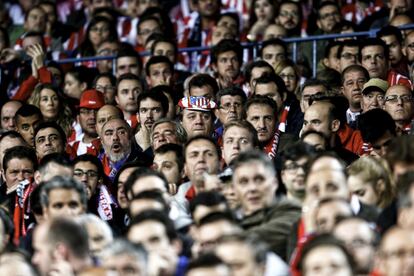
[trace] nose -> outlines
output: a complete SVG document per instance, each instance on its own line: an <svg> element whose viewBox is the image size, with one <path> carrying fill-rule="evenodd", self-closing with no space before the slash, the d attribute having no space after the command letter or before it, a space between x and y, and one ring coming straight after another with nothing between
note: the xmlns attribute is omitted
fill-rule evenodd
<svg viewBox="0 0 414 276"><path fill-rule="evenodd" d="M233 149L240 149L240 141L237 141L233 143Z"/></svg>
<svg viewBox="0 0 414 276"><path fill-rule="evenodd" d="M20 171L17 177L18 181L20 182L24 180L25 179L24 174L24 172L22 171Z"/></svg>
<svg viewBox="0 0 414 276"><path fill-rule="evenodd" d="M264 118L262 118L258 120L258 124L259 128L265 128L265 122Z"/></svg>

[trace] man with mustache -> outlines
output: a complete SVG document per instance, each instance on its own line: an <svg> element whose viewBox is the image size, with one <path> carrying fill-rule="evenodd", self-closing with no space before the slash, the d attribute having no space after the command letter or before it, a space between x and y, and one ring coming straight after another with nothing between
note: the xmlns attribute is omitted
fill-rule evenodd
<svg viewBox="0 0 414 276"><path fill-rule="evenodd" d="M348 110L346 112L346 116L347 122L351 127L355 129L357 125L357 118L361 112L362 90L364 85L369 79L369 75L366 69L359 65L349 65L342 73L342 85L341 90L346 99L348 100L349 106Z"/></svg>
<svg viewBox="0 0 414 276"><path fill-rule="evenodd" d="M150 165L148 158L144 154L132 149L131 140L131 130L127 122L121 119L111 119L103 126L100 139L104 150L98 157L101 161L104 167L104 172L112 182L120 168L127 162L141 159L145 165L146 161Z"/></svg>
<svg viewBox="0 0 414 276"><path fill-rule="evenodd" d="M211 64L214 71L216 75L219 86L220 89L230 87L236 85L241 85L243 82L243 78L240 73L242 73L240 69L243 62L243 49L240 44L240 43L235 40L229 39L224 39L217 44L211 51Z"/></svg>
<svg viewBox="0 0 414 276"><path fill-rule="evenodd" d="M161 118L165 117L168 111L168 100L166 96L160 90L154 91L150 90L139 95L137 100L138 104L138 108L139 130L135 135L135 140L141 151L145 152L148 148L151 152L151 143L150 136L152 127L155 121ZM152 157L152 151L150 154Z"/></svg>

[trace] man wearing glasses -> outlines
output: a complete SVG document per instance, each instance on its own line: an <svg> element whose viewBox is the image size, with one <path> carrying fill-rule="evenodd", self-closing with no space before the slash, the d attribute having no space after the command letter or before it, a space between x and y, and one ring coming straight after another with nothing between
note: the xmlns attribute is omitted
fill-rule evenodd
<svg viewBox="0 0 414 276"><path fill-rule="evenodd" d="M407 87L403 85L395 85L388 88L385 94L383 109L389 113L395 122L397 127L397 132L403 133L407 133L410 131L414 108L413 102L412 91Z"/></svg>

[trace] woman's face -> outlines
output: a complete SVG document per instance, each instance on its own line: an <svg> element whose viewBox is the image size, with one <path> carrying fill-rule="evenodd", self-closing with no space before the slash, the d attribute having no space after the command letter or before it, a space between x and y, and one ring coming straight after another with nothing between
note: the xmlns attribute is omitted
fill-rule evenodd
<svg viewBox="0 0 414 276"><path fill-rule="evenodd" d="M296 90L298 82L298 80L295 73L294 68L290 66L284 68L279 75L283 80L285 84L287 89L289 92L293 92Z"/></svg>
<svg viewBox="0 0 414 276"><path fill-rule="evenodd" d="M109 25L105 22L98 22L98 23L91 27L89 33L89 39L95 49L95 50L100 46L102 42L108 40L110 34L110 30Z"/></svg>
<svg viewBox="0 0 414 276"><path fill-rule="evenodd" d="M42 114L45 120L47 121L56 119L58 117L59 107L59 99L55 91L52 90L47 88L45 88L41 90L40 95L40 100L39 107Z"/></svg>
<svg viewBox="0 0 414 276"><path fill-rule="evenodd" d="M273 16L273 7L269 1L267 0L257 0L254 5L254 9L256 17L258 18L258 20L271 22L270 21L272 20Z"/></svg>
<svg viewBox="0 0 414 276"><path fill-rule="evenodd" d="M361 175L350 175L348 179L348 185L352 194L357 196L360 201L365 204L375 206L378 204L379 199L377 191L375 191L374 186L375 184L369 182L362 179Z"/></svg>
<svg viewBox="0 0 414 276"><path fill-rule="evenodd" d="M82 92L81 83L80 84L79 80L75 79L72 74L68 73L65 75L64 88L64 92L68 97L76 99L80 99L80 97Z"/></svg>

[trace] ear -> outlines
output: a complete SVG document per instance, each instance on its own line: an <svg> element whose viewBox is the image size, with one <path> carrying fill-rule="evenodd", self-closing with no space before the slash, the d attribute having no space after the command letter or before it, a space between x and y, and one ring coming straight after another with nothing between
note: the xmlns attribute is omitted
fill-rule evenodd
<svg viewBox="0 0 414 276"><path fill-rule="evenodd" d="M402 52L404 56L407 56L407 53L406 48L408 47L404 46L402 48Z"/></svg>
<svg viewBox="0 0 414 276"><path fill-rule="evenodd" d="M87 88L87 83L86 82L82 82L80 86L82 92L86 90Z"/></svg>
<svg viewBox="0 0 414 276"><path fill-rule="evenodd" d="M48 212L48 208L43 206L42 205L42 210L44 219L45 221L49 220L50 217Z"/></svg>
<svg viewBox="0 0 414 276"><path fill-rule="evenodd" d="M216 118L219 118L220 113L219 112L219 108L215 108L217 109L214 109L214 114Z"/></svg>
<svg viewBox="0 0 414 276"><path fill-rule="evenodd" d="M55 260L59 261L60 260L64 260L64 261L68 260L69 256L69 252L66 246L62 243L58 243L56 246L56 247L53 252L54 261Z"/></svg>
<svg viewBox="0 0 414 276"><path fill-rule="evenodd" d="M321 29L321 23L319 19L317 19L317 22L316 22L319 29Z"/></svg>
<svg viewBox="0 0 414 276"><path fill-rule="evenodd" d="M41 175L39 171L40 170L36 170L34 174L34 180L36 184L39 184L41 181Z"/></svg>
<svg viewBox="0 0 414 276"><path fill-rule="evenodd" d="M119 99L117 93L115 96L115 101L118 106L119 104Z"/></svg>
<svg viewBox="0 0 414 276"><path fill-rule="evenodd" d="M341 85L340 90L342 95L344 95L344 87L342 86Z"/></svg>
<svg viewBox="0 0 414 276"><path fill-rule="evenodd" d="M381 195L385 190L385 181L383 179L379 179L375 185L375 190L376 190L378 195Z"/></svg>
<svg viewBox="0 0 414 276"><path fill-rule="evenodd" d="M211 67L215 73L216 71L217 73L217 65L215 63L211 63Z"/></svg>
<svg viewBox="0 0 414 276"><path fill-rule="evenodd" d="M332 132L337 132L340 128L340 121L337 119L336 119L332 121L331 124L331 128Z"/></svg>
<svg viewBox="0 0 414 276"><path fill-rule="evenodd" d="M282 101L285 102L287 98L287 96L289 92L287 91L285 91Z"/></svg>
<svg viewBox="0 0 414 276"><path fill-rule="evenodd" d="M151 80L149 76L145 76L147 77L145 79L149 87L151 87Z"/></svg>
<svg viewBox="0 0 414 276"><path fill-rule="evenodd" d="M323 58L322 62L325 67L329 67L328 64L329 61L328 58Z"/></svg>

